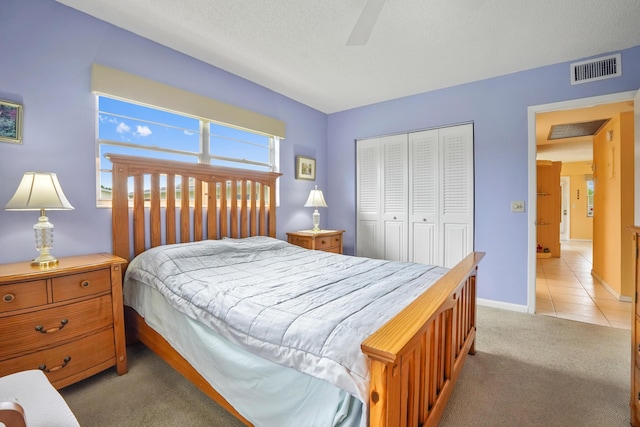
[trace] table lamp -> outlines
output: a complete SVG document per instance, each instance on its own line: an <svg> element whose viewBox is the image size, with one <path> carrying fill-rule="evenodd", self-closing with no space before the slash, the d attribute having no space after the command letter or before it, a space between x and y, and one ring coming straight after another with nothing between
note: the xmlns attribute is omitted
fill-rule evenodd
<svg viewBox="0 0 640 427"><path fill-rule="evenodd" d="M320 215L317 208L320 207L327 207L322 191L317 189L317 184L314 190L311 191L307 200L304 206L307 207L314 207L315 209L313 216L313 227L312 231L317 232L321 230L319 226L320 222Z"/></svg>
<svg viewBox="0 0 640 427"><path fill-rule="evenodd" d="M26 172L23 177L15 193L4 209L8 211L40 211L39 221L33 227L35 234L36 248L41 254L32 261L32 265L45 266L55 265L59 261L50 253L53 243L53 224L49 223L45 210L70 210L74 208L65 197L55 173L41 172Z"/></svg>

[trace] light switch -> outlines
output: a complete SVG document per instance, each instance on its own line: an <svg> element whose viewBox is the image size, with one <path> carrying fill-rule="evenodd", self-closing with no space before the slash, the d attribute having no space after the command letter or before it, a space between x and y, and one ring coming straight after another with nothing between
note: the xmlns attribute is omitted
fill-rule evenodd
<svg viewBox="0 0 640 427"><path fill-rule="evenodd" d="M511 204L511 211L513 212L517 212L521 213L525 212L525 201L512 201Z"/></svg>

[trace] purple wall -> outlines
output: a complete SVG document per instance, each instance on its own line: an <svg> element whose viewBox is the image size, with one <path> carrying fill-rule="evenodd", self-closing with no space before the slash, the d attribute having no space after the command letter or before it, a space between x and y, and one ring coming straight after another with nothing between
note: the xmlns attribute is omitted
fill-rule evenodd
<svg viewBox="0 0 640 427"><path fill-rule="evenodd" d="M528 160L527 110L529 106L633 90L640 88L640 46L622 52L623 77L571 87L568 80L568 62L337 113L328 116L274 92L50 0L3 0L0 9L0 54L4 65L0 85L0 98L24 103L24 144L18 145L0 143L0 207L5 206L25 170L47 170L56 172L75 211L52 211L48 214L56 227L54 255L60 256L111 250L110 210L95 207L95 99L90 93L90 66L94 62L146 77L283 120L287 125L287 138L281 143L281 202L278 213L278 237L284 237L286 232L310 227L311 209L301 207L314 183L324 190L329 208L321 209L323 228L345 229L345 252L353 255L355 244L355 139L474 121L476 210L475 249L488 252L481 266L480 298L521 305L527 305L527 215L510 213L511 200L527 200ZM31 227L37 220L37 212L0 212L0 262L22 261L36 257ZM317 158L317 182L294 180L294 161L296 154Z"/></svg>
<svg viewBox="0 0 640 427"><path fill-rule="evenodd" d="M623 75L619 78L572 86L569 81L569 63L558 64L381 103L329 115L327 147L328 160L333 169L329 177L326 192L327 202L330 207L326 216L330 226L347 230L344 237L346 253L354 253L356 223L355 200L355 139L469 122L474 122L475 172L475 250L487 252L481 266L478 296L484 299L520 305L527 305L527 251L528 227L527 214L511 213L511 200L528 200L528 125L527 108L531 106L640 89L640 46L622 52Z"/></svg>
<svg viewBox="0 0 640 427"><path fill-rule="evenodd" d="M97 208L95 198L95 98L90 92L90 68L92 63L98 63L155 80L283 120L287 125L287 137L281 144L281 202L278 215L278 237L285 237L285 231L310 228L312 210L302 207L314 184L324 187L325 169L317 170L317 182L294 180L294 159L297 154L316 158L320 166L326 164L326 115L272 91L50 0L3 0L0 9L0 55L3 59L3 68L0 80L0 98L24 104L23 145L0 143L0 263L28 260L36 256L32 227L37 222L38 212L7 212L2 209L13 194L24 172L35 170L56 172L67 197L76 210L70 211L49 211L48 216L55 226L54 255L59 256L111 251L111 209Z"/></svg>

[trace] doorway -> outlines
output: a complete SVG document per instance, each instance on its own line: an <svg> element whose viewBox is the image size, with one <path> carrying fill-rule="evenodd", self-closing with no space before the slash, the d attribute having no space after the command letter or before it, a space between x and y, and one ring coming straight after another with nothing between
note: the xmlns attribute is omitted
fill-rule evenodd
<svg viewBox="0 0 640 427"><path fill-rule="evenodd" d="M570 182L570 178L567 176L561 176L560 180L561 188L561 205L560 228L560 238L561 242L570 240L570 212L571 206L569 202Z"/></svg>
<svg viewBox="0 0 640 427"><path fill-rule="evenodd" d="M537 153L536 138L536 116L540 113L577 109L600 105L626 101L633 101L635 92L625 92L620 93L541 105L533 106L528 107L528 174L529 178L528 183L528 221L529 225L528 230L528 298L527 311L532 314L536 312L536 276L537 264L536 241L536 213L537 209L536 178L536 157Z"/></svg>

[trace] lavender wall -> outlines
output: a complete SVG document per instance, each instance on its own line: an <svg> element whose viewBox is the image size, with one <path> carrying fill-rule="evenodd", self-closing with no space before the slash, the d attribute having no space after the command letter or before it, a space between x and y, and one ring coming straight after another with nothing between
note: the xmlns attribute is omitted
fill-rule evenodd
<svg viewBox="0 0 640 427"><path fill-rule="evenodd" d="M0 55L3 66L0 82L0 98L24 104L23 145L0 143L0 259L1 263L28 260L38 255L34 248L32 227L38 217L38 212L8 212L1 209L8 202L25 171L39 170L56 172L67 197L74 207L74 211L49 211L48 215L55 226L54 255L59 256L111 251L111 228L110 209L96 209L95 194L95 98L90 92L90 66L95 62L152 79L283 120L287 125L287 138L281 143L281 202L278 215L279 237L284 237L286 231L311 227L311 211L302 207L314 183L294 179L294 161L296 154L317 158L319 166L326 164L326 115L267 89L62 5L52 0L3 0L0 9ZM316 183L322 188L325 182L325 169L319 169Z"/></svg>
<svg viewBox="0 0 640 427"><path fill-rule="evenodd" d="M481 278L478 296L483 299L525 306L527 302L527 249L528 227L527 214L511 213L511 200L528 200L528 125L527 108L531 106L614 93L636 90L640 87L640 46L622 52L623 75L619 78L572 86L569 81L569 63L558 64L386 102L329 115L327 144L328 160L333 169L329 177L326 192L329 208L326 216L331 228L345 228L347 232L344 237L346 253L354 253L356 221L355 200L355 139L469 122L474 122L475 165L475 250L487 252L480 269Z"/></svg>

